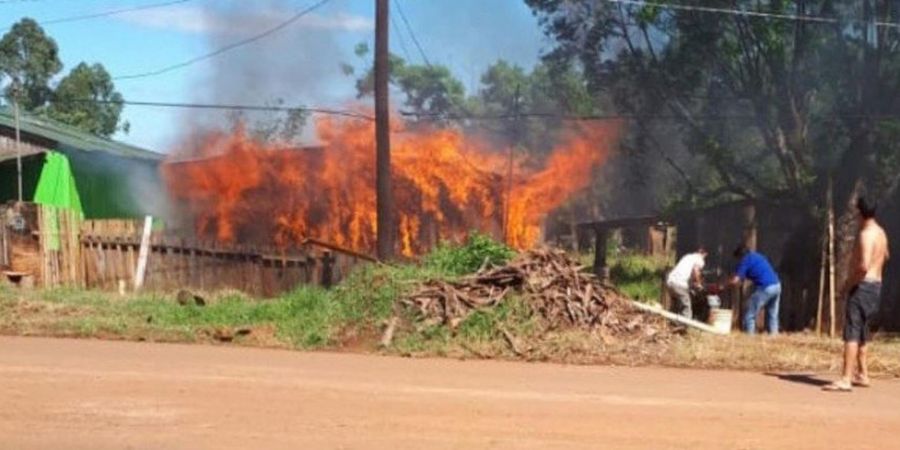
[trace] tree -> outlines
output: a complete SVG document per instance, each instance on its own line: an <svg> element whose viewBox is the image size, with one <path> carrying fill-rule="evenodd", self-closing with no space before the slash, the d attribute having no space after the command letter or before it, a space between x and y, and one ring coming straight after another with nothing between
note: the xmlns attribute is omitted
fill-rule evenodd
<svg viewBox="0 0 900 450"><path fill-rule="evenodd" d="M108 138L118 130L128 131L128 123L119 124L124 98L115 89L110 75L101 64L88 65L82 62L60 81L52 96L52 100L47 110L47 115L56 120L74 126L87 132Z"/></svg>
<svg viewBox="0 0 900 450"><path fill-rule="evenodd" d="M228 115L232 127L244 127L250 137L260 142L267 143L275 143L285 145L298 144L309 116L308 112L302 109L290 109L277 112L271 111L247 113L243 111L237 111ZM283 107L285 103L284 98L277 98L272 101L266 102L266 106Z"/></svg>
<svg viewBox="0 0 900 450"><path fill-rule="evenodd" d="M402 57L392 54L389 56L390 68L390 82L403 93L405 104L414 121L420 119L432 122L448 123L447 118L461 114L465 111L465 90L463 85L445 65L422 65L408 64ZM370 65L356 81L357 98L373 95L374 71ZM355 50L356 55L361 58L366 58L369 52L368 45L358 44ZM355 75L357 70L349 64L343 64L343 70L348 75Z"/></svg>
<svg viewBox="0 0 900 450"><path fill-rule="evenodd" d="M900 12L900 3L883 0L838 0L818 2L806 0L707 2L706 6L784 16L809 16L829 18L825 21L793 20L666 7L667 0L650 5L597 2L561 2L557 0L525 0L556 45L544 58L556 61L575 61L582 66L594 92L608 92L619 112L636 116L629 139L644 151L665 152L675 138L701 161L687 177L690 194L686 201L693 205L736 198L766 198L807 204L810 219L819 223L827 179L834 176L834 198L843 211L839 225L839 270L844 268L854 230L852 199L864 190L878 199L889 196L900 182L894 144L900 110L900 35L889 25ZM654 122L666 121L678 126L661 141Z"/></svg>
<svg viewBox="0 0 900 450"><path fill-rule="evenodd" d="M0 41L0 82L5 84L4 94L8 102L17 99L24 110L33 111L44 106L50 98L52 91L49 86L49 80L63 69L59 58L57 43L44 33L43 29L33 19L25 18L13 25Z"/></svg>
<svg viewBox="0 0 900 450"><path fill-rule="evenodd" d="M475 115L500 116L504 120L486 121L477 125L504 137L508 142L538 154L546 152L556 142L557 134L563 127L564 115L586 115L596 112L597 101L587 90L585 80L581 72L571 65L558 65L551 62L540 63L529 73L522 68L500 59L488 67L480 79L481 85L477 94L468 100L468 109Z"/></svg>

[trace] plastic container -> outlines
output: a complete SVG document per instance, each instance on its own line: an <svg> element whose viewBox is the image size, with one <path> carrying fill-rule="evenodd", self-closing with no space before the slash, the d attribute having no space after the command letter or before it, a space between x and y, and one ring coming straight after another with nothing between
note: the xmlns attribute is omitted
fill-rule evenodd
<svg viewBox="0 0 900 450"><path fill-rule="evenodd" d="M710 322L712 327L715 328L725 334L729 334L732 327L732 310L728 309L712 309L710 312Z"/></svg>

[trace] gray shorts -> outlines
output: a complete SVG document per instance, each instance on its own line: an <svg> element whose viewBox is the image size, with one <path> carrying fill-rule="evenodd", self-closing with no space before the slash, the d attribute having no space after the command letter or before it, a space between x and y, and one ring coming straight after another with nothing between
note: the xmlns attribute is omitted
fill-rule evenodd
<svg viewBox="0 0 900 450"><path fill-rule="evenodd" d="M845 315L845 321L843 333L843 338L845 342L857 342L862 345L866 343L870 338L870 325L872 320L878 311L881 297L881 282L862 281L852 289L846 306Z"/></svg>

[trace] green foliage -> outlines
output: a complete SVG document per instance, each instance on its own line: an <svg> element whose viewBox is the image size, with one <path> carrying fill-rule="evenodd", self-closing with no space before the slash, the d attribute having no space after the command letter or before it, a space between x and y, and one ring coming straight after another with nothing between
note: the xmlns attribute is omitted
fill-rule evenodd
<svg viewBox="0 0 900 450"><path fill-rule="evenodd" d="M129 123L119 123L123 107L123 97L116 90L111 76L101 64L80 63L53 88L50 83L63 68L57 44L33 19L25 18L15 24L0 40L0 81L5 87L5 97L10 103L15 97L24 111L46 115L61 122L99 136L108 137L119 131L128 131Z"/></svg>
<svg viewBox="0 0 900 450"><path fill-rule="evenodd" d="M654 302L660 299L662 278L668 266L665 259L635 254L621 254L610 259L610 277L614 284L628 296L635 300L643 302Z"/></svg>
<svg viewBox="0 0 900 450"><path fill-rule="evenodd" d="M740 198L790 197L804 202L814 202L827 174L837 171L836 189L848 191L858 182L876 184L878 165L858 161L876 161L888 141L879 141L875 117L900 114L900 104L892 100L898 88L896 72L900 64L900 35L883 33L873 40L860 20L860 2L751 1L738 0L728 4L735 9L768 13L793 13L834 18L835 26L800 26L789 21L750 20L740 15L701 14L651 5L601 3L590 7L577 7L555 0L525 0L555 44L544 60L582 68L592 93L611 97L616 112L649 117L630 126L621 153L632 162L634 177L660 184L655 174L662 167L677 184L677 195L666 189L655 194L670 202L694 206ZM872 9L873 20L888 19L891 10ZM671 119L655 121L651 117L664 111Z"/></svg>
<svg viewBox="0 0 900 450"><path fill-rule="evenodd" d="M497 338L500 329L505 328L516 334L527 334L532 331L536 325L536 321L528 304L522 299L518 297L509 297L495 307L478 310L469 315L460 325L456 334L465 341L487 341Z"/></svg>
<svg viewBox="0 0 900 450"><path fill-rule="evenodd" d="M52 92L48 83L63 67L59 57L58 46L33 19L25 18L14 24L11 28L0 40L0 82L5 84L5 96L8 101L17 98L22 108L27 111L33 111L44 106L51 97ZM18 92L12 92L18 85Z"/></svg>
<svg viewBox="0 0 900 450"><path fill-rule="evenodd" d="M404 95L404 103L413 113L436 117L458 114L464 109L465 93L463 85L445 65L422 65L410 64L398 55L389 54L389 73L390 83L398 88ZM370 95L374 92L374 67L368 63L366 68L356 80L357 97L361 98ZM367 58L369 54L368 44L360 43L355 47L355 55L360 58ZM354 75L358 72L352 65L342 64L342 72L348 75Z"/></svg>
<svg viewBox="0 0 900 450"><path fill-rule="evenodd" d="M65 77L61 80L54 93L47 113L51 118L76 127L84 131L100 136L108 137L121 129L127 131L128 124L118 125L123 108L123 96L116 91L110 75L101 64L88 65L84 63L80 63Z"/></svg>
<svg viewBox="0 0 900 450"><path fill-rule="evenodd" d="M515 252L504 244L495 240L489 236L474 231L462 245L458 245L442 242L425 257L425 265L441 272L453 275L461 275L474 272L484 265L499 265L504 263L514 256Z"/></svg>

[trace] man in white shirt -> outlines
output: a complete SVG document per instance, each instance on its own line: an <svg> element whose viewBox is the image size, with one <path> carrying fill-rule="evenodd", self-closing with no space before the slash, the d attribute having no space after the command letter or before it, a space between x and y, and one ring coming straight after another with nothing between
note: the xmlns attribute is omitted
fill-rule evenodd
<svg viewBox="0 0 900 450"><path fill-rule="evenodd" d="M702 270L705 265L705 259L708 253L704 248L700 247L696 252L687 254L683 256L669 274L667 280L667 287L671 296L677 300L680 309L679 313L686 318L692 318L691 292L691 288L702 288Z"/></svg>

